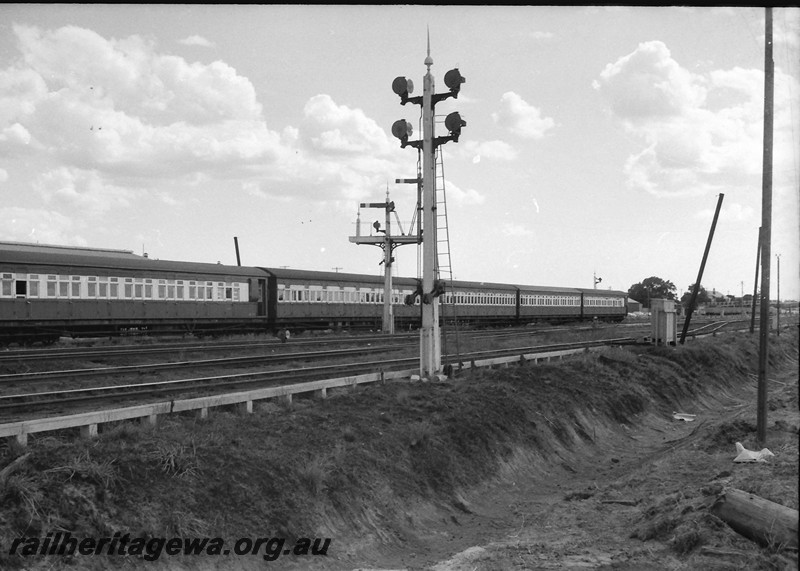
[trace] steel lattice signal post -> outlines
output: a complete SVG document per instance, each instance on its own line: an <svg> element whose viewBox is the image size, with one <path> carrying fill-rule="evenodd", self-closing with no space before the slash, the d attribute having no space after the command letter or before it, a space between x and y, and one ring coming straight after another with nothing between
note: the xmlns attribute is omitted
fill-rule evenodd
<svg viewBox="0 0 800 571"><path fill-rule="evenodd" d="M438 297L444 290L438 279L438 267L436 224L436 164L435 159L436 147L451 140L457 142L462 128L466 123L457 112L450 113L445 120L445 126L450 135L442 137L435 137L435 104L449 97L457 98L461 85L465 80L456 67L445 74L444 80L450 92L435 95L434 79L430 71L433 61L430 55L430 42L428 38L427 56L424 62L427 68L423 81L423 96L408 97L413 90L413 82L402 76L395 78L392 85L393 91L400 96L402 106L409 102L422 106L423 140L413 141L407 140L413 131L412 124L402 118L392 125L392 134L401 141L401 147L411 146L422 151L422 231L423 267L421 301L422 307L422 319L420 333L420 377L430 379L439 374L442 368L439 322L439 308Z"/></svg>

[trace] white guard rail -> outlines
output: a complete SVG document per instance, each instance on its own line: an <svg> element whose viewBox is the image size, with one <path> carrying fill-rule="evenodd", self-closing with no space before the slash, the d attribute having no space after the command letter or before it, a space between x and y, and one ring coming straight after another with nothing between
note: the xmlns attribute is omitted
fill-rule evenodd
<svg viewBox="0 0 800 571"><path fill-rule="evenodd" d="M188 399L167 401L143 405L62 416L0 424L0 438L14 437L20 445L26 445L28 434L54 431L72 428L80 428L81 437L96 437L100 424L136 419L141 419L154 425L159 415L191 411L196 411L201 418L207 418L209 408L232 405L239 405L242 412L253 413L253 401L280 398L291 401L292 395L311 392L321 398L326 398L328 389L354 386L358 384L405 378L409 378L417 372L413 370L374 373L274 387ZM469 361L463 363L463 368L479 367L545 361L585 352L590 349L582 348Z"/></svg>

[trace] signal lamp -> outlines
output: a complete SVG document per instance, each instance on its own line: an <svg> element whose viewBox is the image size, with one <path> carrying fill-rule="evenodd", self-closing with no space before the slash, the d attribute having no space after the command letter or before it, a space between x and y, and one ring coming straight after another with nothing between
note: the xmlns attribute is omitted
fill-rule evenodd
<svg viewBox="0 0 800 571"><path fill-rule="evenodd" d="M465 78L459 72L458 68L454 68L446 73L444 77L444 81L446 85L452 93L457 94L460 90L461 84L465 82Z"/></svg>
<svg viewBox="0 0 800 571"><path fill-rule="evenodd" d="M400 139L404 147L407 142L410 135L411 136L413 132L413 128L412 124L404 119L401 119L394 122L391 129L393 134L396 138Z"/></svg>
<svg viewBox="0 0 800 571"><path fill-rule="evenodd" d="M392 85L392 90L403 99L413 92L413 82L409 79L403 76L399 76L394 79Z"/></svg>
<svg viewBox="0 0 800 571"><path fill-rule="evenodd" d="M449 132L453 135L455 143L457 141L462 127L466 126L466 122L463 120L458 112L451 112L445 119L445 126Z"/></svg>

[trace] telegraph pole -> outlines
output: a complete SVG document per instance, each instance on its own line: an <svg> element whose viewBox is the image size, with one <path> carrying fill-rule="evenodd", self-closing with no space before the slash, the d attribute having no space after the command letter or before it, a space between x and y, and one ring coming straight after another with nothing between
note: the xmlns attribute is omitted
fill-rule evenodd
<svg viewBox="0 0 800 571"><path fill-rule="evenodd" d="M767 435L767 388L768 366L770 280L772 206L773 120L774 78L772 9L767 6L765 28L765 89L763 145L762 202L761 288L760 296L759 355L757 401L757 439L760 445L766 445Z"/></svg>
<svg viewBox="0 0 800 571"><path fill-rule="evenodd" d="M436 192L435 183L436 175L435 152L438 145L451 141L457 142L462 128L466 123L457 112L449 113L444 122L450 135L443 137L435 137L435 104L449 97L457 98L461 85L465 80L456 67L445 74L444 80L450 92L435 95L434 79L430 69L433 63L430 53L430 39L428 36L427 55L424 61L427 71L423 79L423 96L409 97L413 90L413 83L405 77L399 76L393 81L392 90L400 96L402 106L409 102L420 105L422 109L423 139L416 141L407 140L413 132L412 124L402 118L392 125L392 134L401 141L401 147L411 146L422 151L422 233L423 267L421 289L422 313L420 335L420 377L430 379L439 374L442 368L439 320L439 306L438 297L443 291L442 284L436 279L438 266L436 227Z"/></svg>

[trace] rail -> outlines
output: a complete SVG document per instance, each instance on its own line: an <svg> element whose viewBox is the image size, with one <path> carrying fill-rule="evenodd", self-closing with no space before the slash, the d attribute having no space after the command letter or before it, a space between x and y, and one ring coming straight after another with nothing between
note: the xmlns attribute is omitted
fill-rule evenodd
<svg viewBox="0 0 800 571"><path fill-rule="evenodd" d="M0 438L15 438L20 445L26 446L30 434L79 428L82 437L95 437L98 433L98 427L103 424L134 419L141 419L150 424L156 424L159 416L167 414L195 411L202 418L207 417L209 409L224 406L237 405L243 413L253 413L253 402L278 398L291 401L293 395L312 392L319 398L326 398L328 389L351 388L359 384L412 377L418 370L408 370L371 373L246 391L176 400L62 416L13 422L0 425ZM462 363L462 368L480 367L544 361L587 352L592 348L579 348L491 358L477 360L473 359Z"/></svg>

